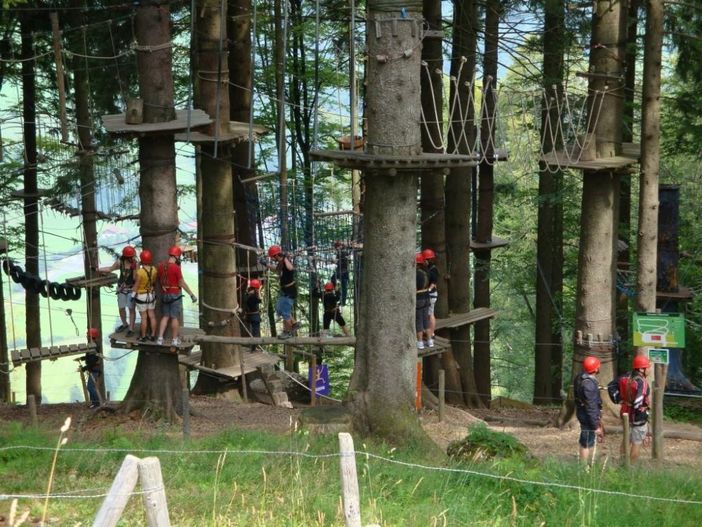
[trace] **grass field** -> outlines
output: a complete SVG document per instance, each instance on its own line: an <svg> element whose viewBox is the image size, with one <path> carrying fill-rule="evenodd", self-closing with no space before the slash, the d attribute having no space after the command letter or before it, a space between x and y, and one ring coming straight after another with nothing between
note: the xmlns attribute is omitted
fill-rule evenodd
<svg viewBox="0 0 702 527"><path fill-rule="evenodd" d="M674 471L625 471L604 463L587 472L575 464L540 462L524 455L481 462L458 462L428 454L411 445L398 448L356 438L356 451L363 523L396 526L550 525L567 526L697 526L702 524L702 476L682 468ZM185 445L175 433L165 430L148 435L123 435L117 430L104 431L98 439L84 441L69 432L69 440L59 453L52 494L69 493L91 497L77 498L51 497L47 514L53 525L89 525L127 452L143 458L153 454L160 458L172 524L178 526L313 526L342 525L338 447L336 436L312 437L304 432L282 435L232 429ZM58 433L36 432L8 422L0 425L0 495L44 494ZM140 495L131 498L120 525L131 526L146 525ZM31 509L31 518L41 518L43 499L19 498L19 510ZM6 516L11 505L7 495L0 502L0 516ZM692 500L698 503L652 500L649 496L673 500ZM11 448L20 445L45 449Z"/></svg>

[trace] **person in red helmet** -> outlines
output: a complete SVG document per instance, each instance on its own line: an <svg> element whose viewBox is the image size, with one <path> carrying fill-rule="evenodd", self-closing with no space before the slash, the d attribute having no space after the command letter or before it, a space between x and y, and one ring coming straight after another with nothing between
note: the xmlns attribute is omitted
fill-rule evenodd
<svg viewBox="0 0 702 527"><path fill-rule="evenodd" d="M429 289L429 276L426 269L424 256L420 253L417 253L415 258L416 268L416 317L415 321L417 341L417 349L422 351L426 347L433 348L434 344L433 340L429 334L429 310L430 306Z"/></svg>
<svg viewBox="0 0 702 527"><path fill-rule="evenodd" d="M331 323L333 320L338 324L345 336L350 335L344 319L341 313L339 303L341 299L340 284L337 284L337 288L332 282L327 282L324 287L323 302L324 309L323 320L323 325L324 335L328 336Z"/></svg>
<svg viewBox="0 0 702 527"><path fill-rule="evenodd" d="M602 424L602 402L599 390L599 383L596 376L599 372L601 361L595 357L589 356L583 360L583 371L575 377L573 385L576 408L576 416L580 424L581 430L579 438L579 455L581 462L591 464L594 457L595 440L602 441L604 437L604 430Z"/></svg>
<svg viewBox="0 0 702 527"><path fill-rule="evenodd" d="M96 349L88 352L83 358L85 365L78 368L79 372L87 373L87 380L86 387L90 400L90 409L101 407L101 398L98 391L99 380L102 374L102 360L101 356L98 352L100 345L99 339L100 333L97 328L92 327L87 330L87 339L88 343L93 343L97 345Z"/></svg>
<svg viewBox="0 0 702 527"><path fill-rule="evenodd" d="M267 255L274 261L268 267L277 272L280 278L280 294L276 306L276 312L283 320L284 331L279 336L279 338L288 338L293 336L295 330L299 329L300 324L294 320L293 310L294 304L297 294L297 289L295 279L295 269L289 256L278 245L274 245L268 248Z"/></svg>
<svg viewBox="0 0 702 527"><path fill-rule="evenodd" d="M245 302L245 319L247 327L251 337L260 337L260 326L261 322L260 305L262 302L260 295L261 282L257 279L251 279L248 284Z"/></svg>
<svg viewBox="0 0 702 527"><path fill-rule="evenodd" d="M121 324L115 331L119 332L127 330L126 336L133 336L136 318L136 314L133 291L137 266L136 255L136 249L131 246L124 246L122 253L111 266L97 269L102 273L108 273L114 271L119 270L117 286L118 307ZM129 316L127 320L127 309L129 312Z"/></svg>
<svg viewBox="0 0 702 527"><path fill-rule="evenodd" d="M631 372L619 378L619 389L621 401L620 414L628 413L630 425L630 462L635 462L640 454L641 445L647 443L649 438L648 427L650 400L650 386L647 380L651 363L646 355L636 355L633 360ZM625 452L625 445L622 441L621 449L622 457Z"/></svg>
<svg viewBox="0 0 702 527"><path fill-rule="evenodd" d="M349 245L338 240L334 242L335 252L335 258L336 266L334 272L331 277L332 284L336 287L337 282L340 283L341 288L340 305L345 306L347 301L349 281L350 277L349 268L351 253L351 249Z"/></svg>
<svg viewBox="0 0 702 527"><path fill-rule="evenodd" d="M155 340L158 330L155 311L156 301L155 287L157 282L158 276L157 269L152 265L153 259L151 251L144 249L140 255L140 267L137 271L134 287L136 309L139 313L141 317L139 342L145 342L149 340Z"/></svg>
<svg viewBox="0 0 702 527"><path fill-rule="evenodd" d="M438 291L437 286L439 278L439 274L438 269L434 261L436 257L435 253L431 248L426 248L421 253L424 258L429 279L429 287L428 285L430 302L429 313L429 337L433 342L436 322L435 314L434 313L435 305L438 299Z"/></svg>
<svg viewBox="0 0 702 527"><path fill-rule="evenodd" d="M184 280L180 265L181 250L175 245L168 250L169 260L159 265L158 275L161 288L161 307L162 315L159 328L159 334L156 343L163 346L163 338L170 320L172 338L171 346L176 346L180 345L179 331L180 319L182 312L182 288L189 294L193 303L197 302L197 298Z"/></svg>

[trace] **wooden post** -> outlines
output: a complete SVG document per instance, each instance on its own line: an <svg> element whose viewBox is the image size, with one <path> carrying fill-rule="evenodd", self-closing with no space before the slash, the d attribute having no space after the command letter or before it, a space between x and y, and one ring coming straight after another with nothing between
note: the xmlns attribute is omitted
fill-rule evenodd
<svg viewBox="0 0 702 527"><path fill-rule="evenodd" d="M340 464L342 495L342 502L344 511L345 527L361 527L360 499L356 467L354 446L352 436L347 433L338 433L340 449Z"/></svg>
<svg viewBox="0 0 702 527"><path fill-rule="evenodd" d="M16 404L16 392L14 391L12 391L12 404Z"/></svg>
<svg viewBox="0 0 702 527"><path fill-rule="evenodd" d="M309 382L310 388L311 406L316 406L317 402L316 386L317 382L317 361L316 354L312 352L311 361L310 359L311 370Z"/></svg>
<svg viewBox="0 0 702 527"><path fill-rule="evenodd" d="M238 352L239 353L240 361L241 380L242 388L242 394L244 402L248 403L248 397L246 381L245 373L244 354L244 350L240 348Z"/></svg>
<svg viewBox="0 0 702 527"><path fill-rule="evenodd" d="M422 388L422 360L418 359L416 363L416 382L415 403L415 407L416 411L421 410L422 404L421 392Z"/></svg>
<svg viewBox="0 0 702 527"><path fill-rule="evenodd" d="M138 465L139 479L143 494L143 502L145 509L148 527L170 527L165 490L164 488L159 459L155 457L149 457L141 460Z"/></svg>
<svg viewBox="0 0 702 527"><path fill-rule="evenodd" d="M106 394L105 402L109 402L110 400L111 395L109 391L107 391Z"/></svg>
<svg viewBox="0 0 702 527"><path fill-rule="evenodd" d="M189 396L189 389L185 387L182 391L182 411L183 433L183 439L187 442L190 438L190 419Z"/></svg>
<svg viewBox="0 0 702 527"><path fill-rule="evenodd" d="M626 468L630 468L630 431L629 414L625 412L622 416L623 432L623 442L624 464Z"/></svg>
<svg viewBox="0 0 702 527"><path fill-rule="evenodd" d="M445 370L439 369L438 373L439 389L439 421L442 422L445 417Z"/></svg>
<svg viewBox="0 0 702 527"><path fill-rule="evenodd" d="M84 371L80 367L79 371L81 382L81 384L84 396L84 399L86 403L90 403L90 399L88 394L86 381Z"/></svg>
<svg viewBox="0 0 702 527"><path fill-rule="evenodd" d="M667 366L663 364L654 364L654 371L653 408L652 422L653 442L652 453L652 457L657 460L662 460L664 447L663 430L663 399L667 373Z"/></svg>
<svg viewBox="0 0 702 527"><path fill-rule="evenodd" d="M129 499L137 482L139 458L127 454L111 486L109 491L102 504L93 523L93 527L112 527L116 526Z"/></svg>
<svg viewBox="0 0 702 527"><path fill-rule="evenodd" d="M51 12L50 17L52 32L53 49L55 58L56 66L57 84L59 95L59 114L61 134L61 140L65 143L69 141L66 112L66 98L64 72L62 59L59 24L57 12Z"/></svg>
<svg viewBox="0 0 702 527"><path fill-rule="evenodd" d="M35 397L32 393L27 396L27 405L28 405L32 422L32 426L35 428L38 427L38 421L36 403Z"/></svg>

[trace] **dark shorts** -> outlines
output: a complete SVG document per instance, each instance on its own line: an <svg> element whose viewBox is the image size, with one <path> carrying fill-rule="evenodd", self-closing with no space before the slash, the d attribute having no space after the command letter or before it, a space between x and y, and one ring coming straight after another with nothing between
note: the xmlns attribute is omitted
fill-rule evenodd
<svg viewBox="0 0 702 527"><path fill-rule="evenodd" d="M339 310L335 310L334 312L325 312L323 316L323 329L329 329L333 319L341 327L345 327L346 323L344 319Z"/></svg>
<svg viewBox="0 0 702 527"><path fill-rule="evenodd" d="M166 294L162 295L161 300L161 310L162 316L172 318L179 318L182 312L182 294L178 293L179 294Z"/></svg>
<svg viewBox="0 0 702 527"><path fill-rule="evenodd" d="M581 424L581 430L579 438L579 445L583 448L590 448L594 447L596 438L596 431L591 429L589 426L585 427Z"/></svg>
<svg viewBox="0 0 702 527"><path fill-rule="evenodd" d="M430 301L428 296L425 297L417 298L416 303L416 332L421 332L429 329L429 319Z"/></svg>

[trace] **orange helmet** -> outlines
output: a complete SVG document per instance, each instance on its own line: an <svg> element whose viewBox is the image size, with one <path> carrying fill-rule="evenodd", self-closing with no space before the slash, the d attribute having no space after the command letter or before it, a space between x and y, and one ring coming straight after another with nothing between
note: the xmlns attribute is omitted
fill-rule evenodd
<svg viewBox="0 0 702 527"><path fill-rule="evenodd" d="M644 355L636 355L633 360L633 366L632 364L633 369L643 369L647 368L651 366L650 360Z"/></svg>
<svg viewBox="0 0 702 527"><path fill-rule="evenodd" d="M595 373L600 368L601 362L600 360L591 356L589 356L584 359L583 364L583 369L586 373L591 374Z"/></svg>
<svg viewBox="0 0 702 527"><path fill-rule="evenodd" d="M426 260L434 259L436 257L435 253L432 249L428 248L427 248L422 251L422 254Z"/></svg>
<svg viewBox="0 0 702 527"><path fill-rule="evenodd" d="M179 259L182 253L181 249L177 246L171 246L168 251L168 255Z"/></svg>
<svg viewBox="0 0 702 527"><path fill-rule="evenodd" d="M260 289L261 285L261 284L260 280L256 279L251 279L248 284L248 287L254 289Z"/></svg>
<svg viewBox="0 0 702 527"><path fill-rule="evenodd" d="M99 338L99 331L97 328L91 327L90 327L87 332L87 336L92 339L96 339Z"/></svg>
<svg viewBox="0 0 702 527"><path fill-rule="evenodd" d="M268 250L268 256L272 258L282 253L282 248L278 245L272 245Z"/></svg>
<svg viewBox="0 0 702 527"><path fill-rule="evenodd" d="M150 250L146 249L145 249L141 252L140 257L141 264L142 263L148 265L152 263L152 254Z"/></svg>
<svg viewBox="0 0 702 527"><path fill-rule="evenodd" d="M425 262L425 258L423 254L421 253L416 253L415 258L416 265L417 264L424 264Z"/></svg>
<svg viewBox="0 0 702 527"><path fill-rule="evenodd" d="M326 284L325 282L324 289L325 291L330 292L334 290L334 284L331 282L327 282Z"/></svg>
<svg viewBox="0 0 702 527"><path fill-rule="evenodd" d="M122 256L128 258L132 258L136 255L136 251L134 247L130 246L125 246L122 251Z"/></svg>

